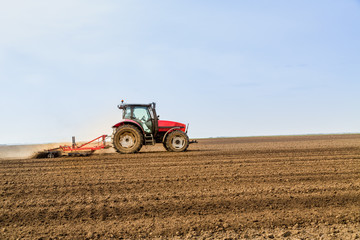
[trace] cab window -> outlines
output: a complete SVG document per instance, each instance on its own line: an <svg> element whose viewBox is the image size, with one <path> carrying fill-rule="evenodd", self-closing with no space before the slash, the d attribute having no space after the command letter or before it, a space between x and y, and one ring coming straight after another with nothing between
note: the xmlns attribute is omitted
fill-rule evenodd
<svg viewBox="0 0 360 240"><path fill-rule="evenodd" d="M147 107L136 107L135 109L134 107L133 116L134 118L141 121L145 121L145 122L149 120L150 119L151 119L149 114L148 109Z"/></svg>
<svg viewBox="0 0 360 240"><path fill-rule="evenodd" d="M129 107L127 107L124 112L124 117L122 118L127 119L131 119L131 108Z"/></svg>
<svg viewBox="0 0 360 240"><path fill-rule="evenodd" d="M150 114L147 107L135 107L133 110L133 116L135 120L141 124L143 128L146 133L151 133L153 128Z"/></svg>

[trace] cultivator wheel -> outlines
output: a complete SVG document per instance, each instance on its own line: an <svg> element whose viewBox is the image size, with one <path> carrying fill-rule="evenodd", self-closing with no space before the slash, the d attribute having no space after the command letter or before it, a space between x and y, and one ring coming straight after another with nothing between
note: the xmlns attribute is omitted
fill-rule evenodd
<svg viewBox="0 0 360 240"><path fill-rule="evenodd" d="M33 158L37 159L46 158L54 158L61 157L62 155L62 151L41 151L43 152L39 152L34 155Z"/></svg>
<svg viewBox="0 0 360 240"><path fill-rule="evenodd" d="M134 153L139 152L143 144L143 135L139 130L138 128L132 125L126 124L127 125L120 126L114 134L113 137L113 145L117 152L122 153Z"/></svg>
<svg viewBox="0 0 360 240"><path fill-rule="evenodd" d="M182 131L178 130L174 130L166 137L164 146L167 151L178 152L186 151L189 145L189 139L187 135L187 134Z"/></svg>

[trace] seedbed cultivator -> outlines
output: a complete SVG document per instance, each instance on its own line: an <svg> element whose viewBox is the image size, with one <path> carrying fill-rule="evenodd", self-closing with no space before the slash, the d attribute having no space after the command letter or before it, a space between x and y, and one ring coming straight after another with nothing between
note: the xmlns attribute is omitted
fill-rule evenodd
<svg viewBox="0 0 360 240"><path fill-rule="evenodd" d="M72 137L72 144L71 146L67 145L60 146L56 148L48 149L37 153L34 157L35 158L51 158L60 157L64 155L73 156L88 156L95 152L96 150L105 149L110 147L111 146L107 145L106 140L108 137L107 135L103 135L101 136L96 138L79 146L77 145L75 141L75 137Z"/></svg>

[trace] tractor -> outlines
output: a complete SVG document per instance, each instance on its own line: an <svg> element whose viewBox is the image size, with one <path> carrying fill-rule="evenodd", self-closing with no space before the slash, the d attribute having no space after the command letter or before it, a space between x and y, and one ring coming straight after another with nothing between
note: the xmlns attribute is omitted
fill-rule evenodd
<svg viewBox="0 0 360 240"><path fill-rule="evenodd" d="M178 122L161 120L160 121L155 109L156 105L154 102L149 104L124 104L124 100L117 108L123 110L123 120L113 126L113 131L112 140L113 146L117 152L126 154L139 152L143 145L155 145L155 143L162 143L165 149L172 152L179 152L186 151L190 143L197 143L196 140L190 141L187 135L188 126ZM60 157L67 154L69 156L88 156L97 150L110 148L111 146L107 144L108 135L101 135L101 136L80 145L76 144L75 137L72 137L72 145L63 145L56 148L48 149L35 153L33 158L47 158Z"/></svg>
<svg viewBox="0 0 360 240"><path fill-rule="evenodd" d="M134 153L139 152L143 145L154 145L161 142L166 150L172 152L181 152L186 151L190 143L196 143L196 141L190 141L187 132L188 128L185 124L173 121L159 120L159 117L156 112L156 105L154 102L149 104L126 104L122 101L118 108L123 111L122 116L123 120L113 126L113 131L112 140L113 146L118 153Z"/></svg>

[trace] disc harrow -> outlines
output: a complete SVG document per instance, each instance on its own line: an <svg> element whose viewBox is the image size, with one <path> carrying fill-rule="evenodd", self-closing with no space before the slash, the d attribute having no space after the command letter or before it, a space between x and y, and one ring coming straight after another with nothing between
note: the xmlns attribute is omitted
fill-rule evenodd
<svg viewBox="0 0 360 240"><path fill-rule="evenodd" d="M111 147L106 143L106 139L109 137L106 135L102 135L90 141L85 143L78 146L75 141L75 137L72 137L72 144L71 146L67 145L60 145L60 146L56 148L48 149L38 152L32 157L35 158L53 158L65 156L88 156L92 154L96 151L101 149L105 149Z"/></svg>

